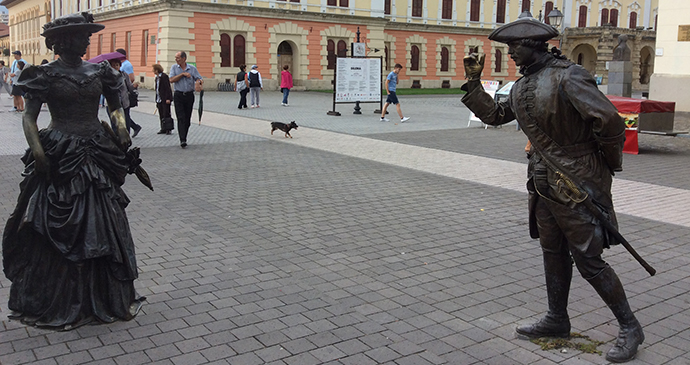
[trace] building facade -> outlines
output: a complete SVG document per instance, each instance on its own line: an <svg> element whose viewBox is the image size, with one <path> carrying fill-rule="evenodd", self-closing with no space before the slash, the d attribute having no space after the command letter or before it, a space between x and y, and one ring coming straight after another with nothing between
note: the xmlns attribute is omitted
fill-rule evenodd
<svg viewBox="0 0 690 365"><path fill-rule="evenodd" d="M174 62L174 54L182 49L187 52L189 62L194 63L204 77L219 83L232 82L240 64L258 64L267 88L278 88L280 71L283 65L289 65L297 88L331 89L336 57L350 56L350 44L358 39L367 44L368 57L381 57L385 75L397 62L406 67L400 74L400 87L459 87L464 81L462 57L472 51L487 54L484 77L501 81L514 80L520 76L509 58L506 45L488 40L487 36L496 27L514 20L525 11L543 19L555 7L565 14L563 28L596 27L603 23L615 28L655 28L658 0L297 0L208 0L202 1L162 0L3 0L10 11L10 39L12 47L37 60L51 57L40 36L40 26L54 17L82 11L90 11L106 28L93 36L86 58L121 48L126 49L136 75L143 84L151 85L153 77L151 66L158 62L167 70Z"/></svg>
<svg viewBox="0 0 690 365"><path fill-rule="evenodd" d="M655 70L651 78L649 94L651 99L676 102L676 111L690 112L690 68L686 63L690 54L690 5L690 1L682 0L660 0L662 10L658 16L661 22L657 33Z"/></svg>

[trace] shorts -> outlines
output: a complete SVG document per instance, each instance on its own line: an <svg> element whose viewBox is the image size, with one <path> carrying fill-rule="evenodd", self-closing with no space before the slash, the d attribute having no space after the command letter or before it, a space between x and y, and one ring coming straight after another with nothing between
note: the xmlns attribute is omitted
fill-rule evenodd
<svg viewBox="0 0 690 365"><path fill-rule="evenodd" d="M13 85L11 91L11 95L16 96L23 96L24 94L23 90L19 87L15 85Z"/></svg>
<svg viewBox="0 0 690 365"><path fill-rule="evenodd" d="M396 94L395 91L391 91L390 94L387 95L386 103L393 104L398 104L399 102Z"/></svg>

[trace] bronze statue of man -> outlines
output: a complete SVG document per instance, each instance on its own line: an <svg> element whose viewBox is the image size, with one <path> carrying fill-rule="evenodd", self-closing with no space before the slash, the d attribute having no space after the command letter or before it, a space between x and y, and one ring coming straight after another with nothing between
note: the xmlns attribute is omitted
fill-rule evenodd
<svg viewBox="0 0 690 365"><path fill-rule="evenodd" d="M533 324L517 326L516 331L521 337L533 338L546 337L569 337L571 328L567 308L573 261L579 272L594 288L617 318L620 328L616 344L606 353L606 359L612 362L631 361L644 339L643 329L630 308L622 284L614 271L601 257L604 248L617 243L599 219L606 217L610 227L617 227L611 195L612 174L622 170L622 153L625 125L612 103L599 91L593 78L584 68L567 60L555 48L549 53L547 41L559 35L557 29L531 18L523 18L498 28L489 35L490 40L505 43L510 47L508 52L524 76L515 83L506 102L497 103L483 89L480 82L485 57L474 54L465 57L464 64L468 82L468 92L461 101L487 125L500 125L516 120L527 135L532 145L529 155L528 178L530 233L533 238L539 238L543 254L548 302L548 311L544 318ZM589 197L601 214L596 214L582 203L582 199L571 190L573 180L582 183L582 195Z"/></svg>

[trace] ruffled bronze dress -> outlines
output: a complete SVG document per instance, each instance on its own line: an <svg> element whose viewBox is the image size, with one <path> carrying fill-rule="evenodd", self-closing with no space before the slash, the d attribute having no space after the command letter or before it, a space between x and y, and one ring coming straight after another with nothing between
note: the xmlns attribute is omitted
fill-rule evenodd
<svg viewBox="0 0 690 365"><path fill-rule="evenodd" d="M133 241L125 209L130 201L122 189L130 162L116 139L98 120L99 96L116 93L122 78L106 62L95 64L84 62L78 67L70 67L58 60L42 66L32 66L23 72L18 84L25 90L27 98L36 98L48 104L51 115L51 125L39 132L40 140L50 164L50 178L35 174L33 153L28 149L22 160L25 165L17 206L7 222L3 237L3 263L5 276L12 282L8 307L26 324L67 329L93 321L108 322L131 319L136 315L143 299L137 296L132 282L138 277Z"/></svg>

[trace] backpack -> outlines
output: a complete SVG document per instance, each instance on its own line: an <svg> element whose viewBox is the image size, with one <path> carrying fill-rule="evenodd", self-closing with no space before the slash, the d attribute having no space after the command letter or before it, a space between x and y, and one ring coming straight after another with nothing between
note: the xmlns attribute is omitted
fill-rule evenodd
<svg viewBox="0 0 690 365"><path fill-rule="evenodd" d="M248 76L249 80L249 86L252 87L260 87L261 85L259 81L259 75L260 74L256 73L249 72Z"/></svg>

